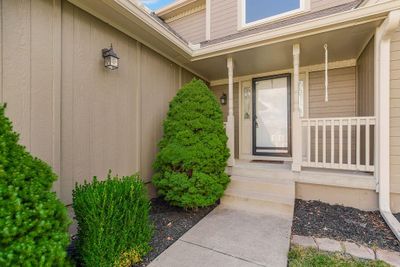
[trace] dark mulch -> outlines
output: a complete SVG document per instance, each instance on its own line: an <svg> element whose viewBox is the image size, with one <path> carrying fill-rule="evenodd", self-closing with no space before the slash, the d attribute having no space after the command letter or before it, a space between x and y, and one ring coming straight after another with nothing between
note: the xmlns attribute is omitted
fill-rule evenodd
<svg viewBox="0 0 400 267"><path fill-rule="evenodd" d="M183 209L171 206L159 199L152 199L152 208L150 216L155 228L154 231L154 236L150 244L152 248L151 252L144 258L143 262L134 266L141 267L146 266L190 229L216 207L216 205L196 210L183 210Z"/></svg>
<svg viewBox="0 0 400 267"><path fill-rule="evenodd" d="M363 211L353 208L346 207L338 205L331 205L317 201L310 201L296 200L294 217L292 229L292 234L299 235L330 238L342 241L350 241L366 245L370 247L375 247L400 251L400 243L390 229L386 224L378 211L370 212ZM397 219L400 219L400 214L396 214Z"/></svg>
<svg viewBox="0 0 400 267"><path fill-rule="evenodd" d="M160 254L165 250L196 224L217 206L217 204L212 206L195 210L186 210L168 205L168 204L160 199L152 199L152 207L150 213L150 218L154 226L154 235L150 243L152 249L149 254L145 257L141 263L132 267L142 267L146 266ZM75 242L74 237L68 249L68 254L76 261L79 259L74 244Z"/></svg>

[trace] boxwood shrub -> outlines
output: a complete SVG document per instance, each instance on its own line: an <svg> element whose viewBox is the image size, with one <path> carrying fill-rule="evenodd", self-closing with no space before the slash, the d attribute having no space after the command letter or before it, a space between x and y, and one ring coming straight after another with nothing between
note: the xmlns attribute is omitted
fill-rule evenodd
<svg viewBox="0 0 400 267"><path fill-rule="evenodd" d="M63 266L67 264L66 257L66 248L69 244L68 229L69 221L66 208L51 190L52 184L58 178L47 164L31 155L24 147L18 144L19 136L13 131L11 122L5 115L5 106L0 104L0 266Z"/></svg>
<svg viewBox="0 0 400 267"><path fill-rule="evenodd" d="M154 166L156 173L153 177L153 183L156 187L160 196L173 205L188 208L204 207L214 204L222 195L230 179L225 172L229 155L229 151L227 147L227 138L223 124L223 115L219 104L216 98L203 81L194 79L180 90L170 104L168 113L164 123L164 135L159 144L159 150Z"/></svg>
<svg viewBox="0 0 400 267"><path fill-rule="evenodd" d="M149 218L150 203L148 199L144 184L140 179L138 175L134 175L126 177L112 177L110 172L106 180L100 181L95 177L92 182L76 186L73 192L73 206L78 224L78 233L77 248L80 260L84 266L112 266L129 267L136 263L141 261L142 257L150 250L149 242L152 236L153 230Z"/></svg>

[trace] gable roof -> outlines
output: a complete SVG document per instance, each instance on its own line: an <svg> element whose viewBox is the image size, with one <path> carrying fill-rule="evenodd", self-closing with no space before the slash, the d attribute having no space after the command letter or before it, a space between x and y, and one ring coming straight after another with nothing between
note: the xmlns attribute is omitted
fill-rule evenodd
<svg viewBox="0 0 400 267"><path fill-rule="evenodd" d="M308 13L273 23L268 24L264 24L257 27L254 27L229 35L200 43L201 47L205 47L211 45L224 42L235 39L259 33L277 29L288 26L300 23L317 19L328 16L337 14L354 9L358 8L362 4L364 0L355 0L355 1L344 4L321 10L314 12Z"/></svg>

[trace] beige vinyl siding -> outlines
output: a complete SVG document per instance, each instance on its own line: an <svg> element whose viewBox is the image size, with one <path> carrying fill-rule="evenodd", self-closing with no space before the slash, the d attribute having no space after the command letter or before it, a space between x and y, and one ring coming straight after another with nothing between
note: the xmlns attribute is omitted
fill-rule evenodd
<svg viewBox="0 0 400 267"><path fill-rule="evenodd" d="M211 35L211 39L214 39L232 34L237 32L238 27L237 23L238 17L238 9L237 0L211 0L211 16L210 21L211 27L210 31Z"/></svg>
<svg viewBox="0 0 400 267"><path fill-rule="evenodd" d="M374 116L374 39L371 39L357 61L357 116Z"/></svg>
<svg viewBox="0 0 400 267"><path fill-rule="evenodd" d="M313 12L329 8L340 5L352 2L354 2L354 0L311 0L311 11Z"/></svg>
<svg viewBox="0 0 400 267"><path fill-rule="evenodd" d="M361 54L357 61L357 77L356 108L357 108L356 112L357 116L374 116L374 67L375 63L374 56L374 38L372 38L367 45ZM370 140L369 144L370 148L370 153L369 157L372 164L374 161L374 126L370 126ZM361 144L365 144L365 140L366 136L365 126L360 127L360 140ZM365 163L365 158L364 158L366 146L362 145L360 148L361 162Z"/></svg>
<svg viewBox="0 0 400 267"><path fill-rule="evenodd" d="M195 76L107 24L92 16L66 1L48 0L20 0L18 1L3 1L0 11L1 33L0 38L0 100L8 105L7 114L13 122L15 130L21 134L21 141L32 153L50 164L60 177L54 188L65 203L71 204L71 192L76 182L80 183L84 180L91 180L93 176L105 177L110 168L114 174L127 175L140 171L145 181L150 181L152 174L151 166L157 151L157 144L162 134L162 122L166 114L169 102L179 88L180 84L191 80ZM120 69L113 71L105 70L101 49L109 46L111 42L120 59Z"/></svg>
<svg viewBox="0 0 400 267"><path fill-rule="evenodd" d="M235 158L239 158L239 83L234 83L233 89L234 91L233 103L234 109L234 118L235 128L234 126L235 132L235 138L234 136L235 142ZM221 95L224 93L227 95L227 101L229 97L229 94L228 85L218 85L220 86L215 86L211 87L211 89L215 95L219 103ZM228 121L227 120L228 112L228 103L225 105L221 105L222 110L224 115L224 122Z"/></svg>
<svg viewBox="0 0 400 267"><path fill-rule="evenodd" d="M347 67L349 68L344 68L329 70L329 74L328 78L329 84L329 101L325 103L324 98L325 94L324 79L324 71L312 72L309 75L309 114L310 118L348 117L356 115L356 67Z"/></svg>
<svg viewBox="0 0 400 267"><path fill-rule="evenodd" d="M197 79L199 78L192 73L184 69L181 69L181 84L182 86L191 81L195 78L197 78Z"/></svg>
<svg viewBox="0 0 400 267"><path fill-rule="evenodd" d="M141 72L141 85L142 91L141 95L142 111L141 163L141 173L146 180L149 180L153 174L152 165L158 151L158 143L162 137L162 124L166 116L170 102L175 95L179 88L179 67L159 57L159 55L143 46L142 51L141 63L142 67Z"/></svg>
<svg viewBox="0 0 400 267"><path fill-rule="evenodd" d="M20 134L21 143L27 147L34 155L39 157L53 166L56 172L60 172L60 118L60 89L61 30L60 26L61 18L60 2L51 0L33 1L20 1L1 1L0 15L1 19L0 52L0 102L7 103L6 113L13 122L14 130ZM56 183L55 188L60 187Z"/></svg>
<svg viewBox="0 0 400 267"><path fill-rule="evenodd" d="M312 72L309 75L309 118L327 118L348 117L352 117L356 115L356 67L348 67L346 68L342 68L329 70L328 75L329 87L328 91L329 101L325 103L325 76L324 71ZM326 158L329 163L331 160L331 146L330 125L327 129L326 144ZM337 127L335 130L335 155L334 162L339 163L339 132ZM311 160L315 159L315 130L314 126L311 133ZM347 139L345 138L344 143L343 158L343 162L347 162ZM318 132L319 132L318 146L322 147L323 143L322 134L322 127L320 127ZM318 160L322 162L322 150L319 150ZM352 154L354 155L356 147L352 145ZM352 143L355 144L355 136L352 134ZM343 129L344 136L347 136L347 129ZM353 133L356 131L353 128Z"/></svg>
<svg viewBox="0 0 400 267"><path fill-rule="evenodd" d="M391 93L390 108L390 148L391 188L392 192L400 193L400 27L394 35L392 39L391 50ZM395 210L400 210L400 205L398 202L395 206Z"/></svg>
<svg viewBox="0 0 400 267"><path fill-rule="evenodd" d="M63 41L62 60L62 82L61 114L62 140L61 153L62 159L61 186L62 198L69 202L71 195L70 189L77 182L81 183L85 179L89 180L94 176L101 178L105 177L109 169L120 175L129 175L139 170L136 150L138 149L137 131L138 123L136 115L137 111L136 105L139 88L135 85L138 79L137 62L137 55L138 43L90 15L68 3L63 1L62 24ZM111 72L105 69L100 51L111 41L120 58L120 68L116 71Z"/></svg>
<svg viewBox="0 0 400 267"><path fill-rule="evenodd" d="M204 41L206 38L205 33L206 35L206 14L205 9L195 13L181 18L177 20L170 22L169 25L180 35L186 40L194 44Z"/></svg>

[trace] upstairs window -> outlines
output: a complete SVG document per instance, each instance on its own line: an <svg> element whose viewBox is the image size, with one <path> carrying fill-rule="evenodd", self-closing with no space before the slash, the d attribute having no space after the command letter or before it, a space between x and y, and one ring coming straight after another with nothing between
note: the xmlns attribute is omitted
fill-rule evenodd
<svg viewBox="0 0 400 267"><path fill-rule="evenodd" d="M310 0L242 0L242 27L257 25L262 23L279 19L300 13L301 12L306 11L308 2Z"/></svg>

